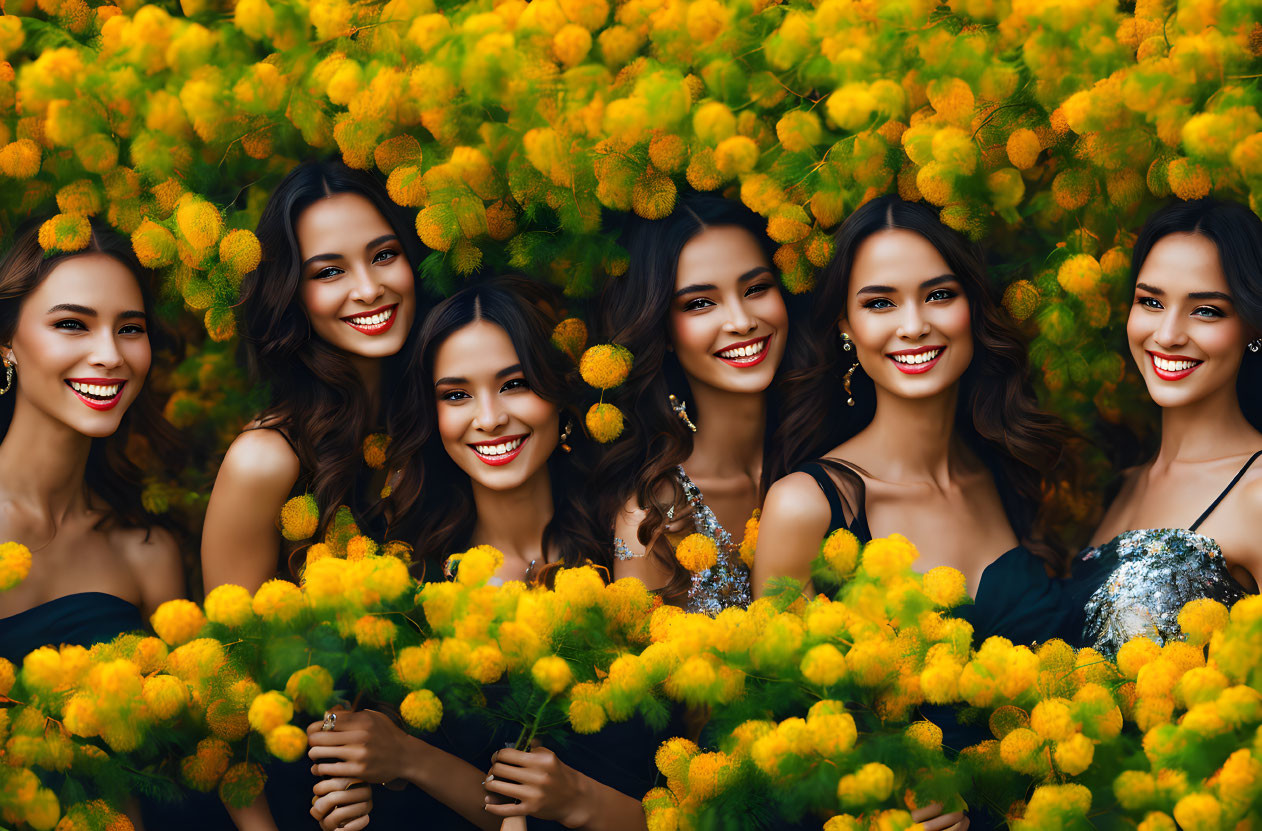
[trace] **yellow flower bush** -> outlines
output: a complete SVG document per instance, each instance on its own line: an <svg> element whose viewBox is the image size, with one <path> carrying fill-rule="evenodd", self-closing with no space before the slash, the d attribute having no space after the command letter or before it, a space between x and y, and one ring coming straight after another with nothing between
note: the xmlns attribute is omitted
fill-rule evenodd
<svg viewBox="0 0 1262 831"><path fill-rule="evenodd" d="M695 533L688 536L678 544L675 550L676 558L683 567L693 573L701 572L714 566L717 562L718 549L714 540L703 534Z"/></svg>
<svg viewBox="0 0 1262 831"><path fill-rule="evenodd" d="M0 545L0 591L10 590L26 579L31 567L31 553L27 547L17 542L6 542Z"/></svg>

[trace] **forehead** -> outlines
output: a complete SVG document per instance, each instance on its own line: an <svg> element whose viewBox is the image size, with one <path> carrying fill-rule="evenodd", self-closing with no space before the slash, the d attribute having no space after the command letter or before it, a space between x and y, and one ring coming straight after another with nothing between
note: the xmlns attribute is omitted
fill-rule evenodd
<svg viewBox="0 0 1262 831"><path fill-rule="evenodd" d="M856 251L851 270L851 292L856 291L867 284L889 285L900 289L918 286L922 281L947 274L952 274L952 270L940 252L924 237L910 230L895 228L876 232L861 242Z"/></svg>
<svg viewBox="0 0 1262 831"><path fill-rule="evenodd" d="M107 255L95 252L61 260L26 299L24 307L42 315L52 306L69 303L89 307L106 317L125 310L144 310L143 296L135 275L119 261Z"/></svg>
<svg viewBox="0 0 1262 831"><path fill-rule="evenodd" d="M518 355L507 332L499 325L485 321L476 321L456 330L441 343L435 354L433 369L434 378L459 377L471 379L491 376L508 367L519 363Z"/></svg>
<svg viewBox="0 0 1262 831"><path fill-rule="evenodd" d="M758 242L750 232L738 226L714 226L706 228L687 242L681 250L676 269L676 289L695 284L706 284L721 285L726 281L734 281L755 267L761 266L770 267L766 257Z"/></svg>
<svg viewBox="0 0 1262 831"><path fill-rule="evenodd" d="M1181 293L1201 291L1217 291L1230 293L1228 283L1222 268L1217 246L1213 241L1200 234L1175 233L1161 238L1153 245L1143 263L1137 280L1173 293Z"/></svg>
<svg viewBox="0 0 1262 831"><path fill-rule="evenodd" d="M384 235L393 234L393 229L369 199L357 193L339 193L318 200L302 211L294 227L303 260L315 255L329 253L347 254L360 251L371 241Z"/></svg>

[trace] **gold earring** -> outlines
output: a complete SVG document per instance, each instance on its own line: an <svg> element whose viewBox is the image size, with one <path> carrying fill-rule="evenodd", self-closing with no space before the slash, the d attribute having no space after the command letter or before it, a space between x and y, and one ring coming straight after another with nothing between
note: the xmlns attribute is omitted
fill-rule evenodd
<svg viewBox="0 0 1262 831"><path fill-rule="evenodd" d="M1262 338L1258 338L1249 342L1248 347L1249 351L1255 354L1262 350Z"/></svg>
<svg viewBox="0 0 1262 831"><path fill-rule="evenodd" d="M676 415L680 418L690 431L695 433L698 430L696 426L689 418L686 411L686 403L678 400L675 395L669 394L669 402Z"/></svg>
<svg viewBox="0 0 1262 831"><path fill-rule="evenodd" d="M0 391L0 395L7 393L10 389L12 385L14 373L13 365L7 361L3 361L4 364L6 380L5 386Z"/></svg>
<svg viewBox="0 0 1262 831"><path fill-rule="evenodd" d="M848 334L843 332L841 335L842 343L842 349L847 352L851 352L853 349L853 343Z"/></svg>
<svg viewBox="0 0 1262 831"><path fill-rule="evenodd" d="M859 366L858 362L854 362L844 375L843 388L848 397L846 404L852 408L855 404L851 388L851 380L855 371Z"/></svg>
<svg viewBox="0 0 1262 831"><path fill-rule="evenodd" d="M568 441L572 432L574 422L572 417L568 418L560 435L559 444L562 450L567 453L571 452L572 448L568 445Z"/></svg>

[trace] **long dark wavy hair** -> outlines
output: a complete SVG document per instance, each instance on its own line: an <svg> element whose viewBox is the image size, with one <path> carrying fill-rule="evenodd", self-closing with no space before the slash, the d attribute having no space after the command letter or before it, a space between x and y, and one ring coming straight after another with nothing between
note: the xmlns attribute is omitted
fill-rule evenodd
<svg viewBox="0 0 1262 831"><path fill-rule="evenodd" d="M129 444L139 439L148 444L149 455L172 471L180 468L186 449L179 433L164 417L153 392L150 376L122 417L118 429L108 437L92 438L85 473L85 485L91 500L103 502L107 510L103 523L126 527L150 528L168 524L145 510L142 503L143 471L128 455ZM58 265L74 257L96 253L111 257L134 274L144 302L146 332L157 364L159 353L171 350L174 341L154 315L153 273L139 264L128 240L93 218L88 245L80 251L47 255L38 242L39 220L32 221L18 230L13 245L0 263L0 343L12 343L24 301ZM19 367L14 376L14 390L0 398L0 436L6 434L14 414L15 391L22 381Z"/></svg>
<svg viewBox="0 0 1262 831"><path fill-rule="evenodd" d="M1262 332L1262 220L1245 205L1208 198L1194 201L1172 203L1152 214L1138 236L1132 255L1132 284L1136 282L1143 265L1153 246L1164 237L1176 233L1201 235L1214 243L1237 311L1243 321L1256 331ZM1237 378L1236 389L1243 414L1255 429L1262 431L1262 353L1246 350Z"/></svg>
<svg viewBox="0 0 1262 831"><path fill-rule="evenodd" d="M383 184L372 174L350 168L338 159L306 162L292 170L274 190L262 214L256 231L264 254L259 267L244 278L241 291L240 320L246 361L253 379L267 386L270 401L257 418L284 431L293 445L322 515L318 535L322 537L338 506L347 505L362 519L380 514L388 507L378 500L367 506L356 503L355 478L362 465L362 441L374 426L370 421L371 404L365 387L347 355L314 334L300 297L302 258L295 228L300 214L319 199L350 192L368 199L393 229L416 279L417 318L422 313L425 295L415 271L424 254L407 212L390 199ZM404 365L406 346L396 355L383 359L381 393L383 418Z"/></svg>
<svg viewBox="0 0 1262 831"><path fill-rule="evenodd" d="M632 219L624 233L623 244L629 253L629 268L623 276L608 280L599 300L596 321L600 340L621 345L632 351L634 362L626 382L605 395L625 413L624 434L605 451L593 472L593 488L604 533L610 538L617 516L632 499L647 512L638 530L638 540L674 573L662 593L673 600L686 595L691 576L663 546L667 511L687 504L674 470L693 452L693 435L669 405L670 393L689 403L689 417L698 424L707 417L695 404L688 380L675 354L669 348L667 328L680 254L688 242L710 227L736 227L744 229L759 243L770 267L776 246L767 236L765 221L737 201L708 194L691 193L681 197L671 215L657 221ZM773 385L768 391L767 440L764 444L764 459L768 461L778 413ZM797 326L790 325L783 369L799 338ZM765 461L761 488L764 493L771 480ZM784 297L793 320L792 298Z"/></svg>
<svg viewBox="0 0 1262 831"><path fill-rule="evenodd" d="M439 567L445 558L467 547L477 519L470 479L448 455L437 429L433 368L435 357L443 342L457 331L479 320L494 324L506 331L520 360L524 377L533 393L560 408L560 425L571 424L568 453L558 446L547 462L554 507L542 541L544 551L557 556L552 562L569 567L592 563L608 571L607 545L598 541L586 493L593 443L585 434L575 392L581 387L576 366L551 340L551 333L560 319L559 300L548 286L522 276L500 276L466 287L435 306L427 316L407 358L406 383L397 390L398 406L392 409L391 435L396 437L389 448L388 468L404 471L392 491L399 511L409 516L409 541L427 569Z"/></svg>
<svg viewBox="0 0 1262 831"><path fill-rule="evenodd" d="M871 236L886 229L905 229L921 235L937 249L961 284L969 304L974 354L960 381L955 430L991 472L1006 513L1018 537L1060 573L1066 552L1057 538L1057 523L1042 510L1047 495L1071 462L1063 448L1074 435L1060 419L1040 409L1029 380L1028 354L1023 339L996 301L986 275L982 250L942 223L933 208L889 195L870 201L853 213L836 232L834 257L822 271L814 293L809 330L809 359L786 374L784 412L779 431L773 474L777 479L852 438L870 423L875 413L875 389L870 377L857 370L852 377L853 407L847 405L842 376L855 360L843 353L837 326L846 311L853 262L860 245ZM862 481L849 469L837 470L856 490L862 500Z"/></svg>

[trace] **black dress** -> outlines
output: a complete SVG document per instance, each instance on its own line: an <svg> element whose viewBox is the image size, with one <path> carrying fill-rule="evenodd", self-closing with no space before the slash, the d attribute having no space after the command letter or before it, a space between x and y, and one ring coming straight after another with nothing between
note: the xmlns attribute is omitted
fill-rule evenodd
<svg viewBox="0 0 1262 831"><path fill-rule="evenodd" d="M14 615L0 619L0 655L20 667L23 657L42 646L75 645L89 647L97 643L109 642L122 633L146 629L138 607L116 596L99 592L83 592L63 596Z"/></svg>

